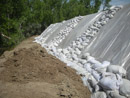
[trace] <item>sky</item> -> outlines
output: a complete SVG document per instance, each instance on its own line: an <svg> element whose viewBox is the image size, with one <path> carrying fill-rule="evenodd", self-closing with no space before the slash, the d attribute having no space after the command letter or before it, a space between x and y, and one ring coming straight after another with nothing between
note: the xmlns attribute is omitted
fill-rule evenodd
<svg viewBox="0 0 130 98"><path fill-rule="evenodd" d="M129 3L130 5L130 0L111 0L110 4L113 5L121 5L128 4Z"/></svg>

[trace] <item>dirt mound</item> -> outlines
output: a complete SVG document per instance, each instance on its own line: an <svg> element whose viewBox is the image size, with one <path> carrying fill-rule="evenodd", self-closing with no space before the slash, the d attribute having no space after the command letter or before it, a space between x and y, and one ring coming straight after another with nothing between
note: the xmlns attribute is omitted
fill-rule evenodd
<svg viewBox="0 0 130 98"><path fill-rule="evenodd" d="M68 67L62 62L53 56L48 54L44 48L37 44L32 42L34 37L33 37L24 41L14 49L12 51L8 51L3 54L0 58L0 98L63 98L61 97L68 98L90 98L90 93L89 91L83 84L80 77L76 73L76 71Z"/></svg>

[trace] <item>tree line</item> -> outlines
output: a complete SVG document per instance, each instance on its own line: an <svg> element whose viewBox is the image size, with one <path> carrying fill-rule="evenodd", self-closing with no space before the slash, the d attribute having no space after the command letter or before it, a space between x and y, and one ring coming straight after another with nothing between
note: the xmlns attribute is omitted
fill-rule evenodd
<svg viewBox="0 0 130 98"><path fill-rule="evenodd" d="M101 4L104 4L104 6L108 5L110 0L0 0L0 55L4 51L13 47L23 40L24 39L33 35L35 35L39 34L49 26L50 24L63 21L63 20L67 20L80 15L85 15L95 13L99 10Z"/></svg>

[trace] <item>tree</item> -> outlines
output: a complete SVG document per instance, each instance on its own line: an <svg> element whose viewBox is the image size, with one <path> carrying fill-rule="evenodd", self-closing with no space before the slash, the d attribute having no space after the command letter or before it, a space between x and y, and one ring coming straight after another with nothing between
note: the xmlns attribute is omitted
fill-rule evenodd
<svg viewBox="0 0 130 98"><path fill-rule="evenodd" d="M50 24L63 21L63 20L67 20L76 16L83 15L85 15L97 12L99 9L101 2L103 3L106 8L111 0L0 0L0 43L0 51L3 51L10 48L11 47L13 47L18 44L22 40L27 37L38 34L47 28ZM9 37L10 39L6 38ZM1 36L4 35L6 36Z"/></svg>
<svg viewBox="0 0 130 98"><path fill-rule="evenodd" d="M112 0L103 0L101 1L103 6L103 10L105 10L105 9L110 7L110 6L109 2Z"/></svg>

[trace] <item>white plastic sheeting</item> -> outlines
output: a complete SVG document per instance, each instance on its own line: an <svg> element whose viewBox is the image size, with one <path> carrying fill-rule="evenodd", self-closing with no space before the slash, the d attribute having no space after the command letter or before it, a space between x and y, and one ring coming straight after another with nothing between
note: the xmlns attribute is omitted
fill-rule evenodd
<svg viewBox="0 0 130 98"><path fill-rule="evenodd" d="M92 98L106 98L106 95L111 95L108 97L113 98L124 98L129 95L129 93L126 89L121 86L123 83L122 79L126 74L126 72L123 66L128 70L126 64L128 64L129 60L130 53L129 35L128 31L130 31L130 28L127 27L130 25L130 22L126 22L126 20L130 20L129 16L128 14L125 18L124 16L130 9L129 5L123 7L121 6L109 8L111 9L106 11L86 16L82 16L76 17L70 20L55 24L49 26L40 36L36 38L35 42L39 43L42 46L47 49L48 53L49 53L55 56L72 68L74 68L77 72L77 74L80 74L84 84L89 87L89 88L92 93ZM112 94L114 93L111 93L116 90L121 93ZM113 64L123 65L121 66L117 66L117 70ZM112 92L109 94L106 92ZM121 38L125 37L125 39Z"/></svg>
<svg viewBox="0 0 130 98"><path fill-rule="evenodd" d="M91 45L92 46L87 47L84 50L84 52L88 52L94 56L94 57L100 59L98 60L102 61L106 60L109 61L114 65L119 65L124 67L127 71L127 78L130 79L130 47L130 15L128 14L130 11L130 5L126 5L120 10L115 15L111 20L111 21L107 23L104 27L100 29L100 31L97 35L97 36Z"/></svg>

